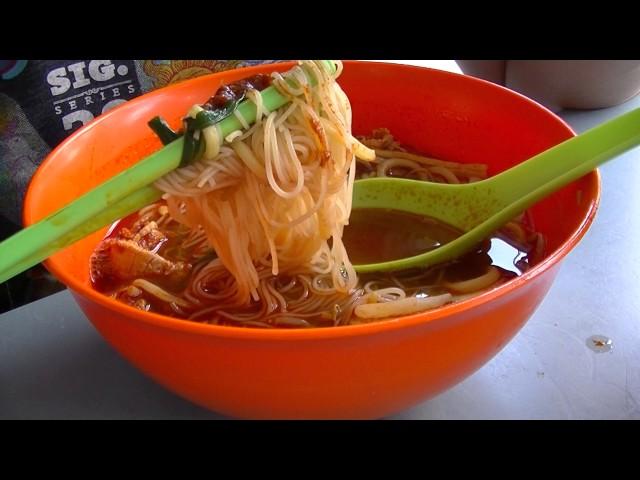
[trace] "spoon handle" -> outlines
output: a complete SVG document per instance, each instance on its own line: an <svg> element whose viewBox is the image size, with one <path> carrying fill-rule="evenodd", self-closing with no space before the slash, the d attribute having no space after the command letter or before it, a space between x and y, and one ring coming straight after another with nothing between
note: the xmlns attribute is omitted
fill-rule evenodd
<svg viewBox="0 0 640 480"><path fill-rule="evenodd" d="M593 128L554 147L484 182L490 183L505 206L517 201L526 203L526 208L532 204L591 171L600 165L633 148L640 144L640 107Z"/></svg>

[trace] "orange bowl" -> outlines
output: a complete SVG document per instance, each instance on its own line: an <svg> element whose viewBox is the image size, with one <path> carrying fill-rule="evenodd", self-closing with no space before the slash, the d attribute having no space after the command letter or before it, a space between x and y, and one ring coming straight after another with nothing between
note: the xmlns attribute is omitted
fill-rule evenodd
<svg viewBox="0 0 640 480"><path fill-rule="evenodd" d="M561 261L588 230L597 209L600 186L598 172L592 172L531 208L536 228L547 237L546 258L522 276L477 297L429 312L363 325L304 330L268 330L206 325L170 318L125 306L91 289L88 263L90 254L107 229L97 232L50 258L45 266L67 286L86 315L108 342L134 365L170 390L198 404L229 416L249 418L378 418L406 409L451 387L481 367L507 344L537 308L553 282ZM356 135L384 125L401 141L431 156L452 161L488 163L490 174L498 173L575 134L562 120L538 104L514 92L480 80L436 70L390 64L347 62L339 82L351 100ZM174 85L132 100L100 117L71 136L48 156L35 175L26 194L24 221L30 225L161 146L145 123L157 114L177 122L193 104L205 101L219 85L254 73L285 69L291 65L262 66L210 75Z"/></svg>

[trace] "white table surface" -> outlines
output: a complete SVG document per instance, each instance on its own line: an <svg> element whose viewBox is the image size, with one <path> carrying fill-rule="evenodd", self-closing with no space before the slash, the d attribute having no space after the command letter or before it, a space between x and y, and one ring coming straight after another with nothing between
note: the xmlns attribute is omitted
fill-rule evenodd
<svg viewBox="0 0 640 480"><path fill-rule="evenodd" d="M581 242L565 260L555 283L541 306L515 338L492 360L468 379L438 397L390 418L408 419L640 419L640 252L636 235L640 235L640 149L635 149L601 168L603 189L601 205L594 224ZM223 417L186 402L157 385L123 360L97 333L66 290L0 316L0 419L16 418L97 419L214 419ZM623 112L640 107L640 96L620 106L602 110L560 112L561 116L579 133ZM587 347L587 339L593 335L603 335L613 340L613 349L606 353L597 353ZM454 61L398 61L455 71L459 71Z"/></svg>

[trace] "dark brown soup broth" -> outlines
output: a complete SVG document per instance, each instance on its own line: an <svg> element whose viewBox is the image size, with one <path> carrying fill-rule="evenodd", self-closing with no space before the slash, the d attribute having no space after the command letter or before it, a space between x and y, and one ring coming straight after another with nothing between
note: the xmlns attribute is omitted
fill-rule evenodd
<svg viewBox="0 0 640 480"><path fill-rule="evenodd" d="M343 238L345 246L354 265L384 262L417 255L432 250L453 240L462 234L457 229L431 218L409 213L387 209L354 209L351 214L349 225L345 227ZM430 294L446 291L444 284L448 282L458 282L481 276L492 266L496 267L504 280L520 275L530 267L532 263L530 246L518 246L503 235L497 234L482 242L472 251L451 262L426 269L417 269L388 273L372 273L360 275L361 284L375 280L378 286L390 286L394 285L415 289L426 288Z"/></svg>
<svg viewBox="0 0 640 480"><path fill-rule="evenodd" d="M451 226L427 217L404 212L384 209L353 209L349 224L344 230L343 240L351 261L355 264L377 263L416 255L439 247L458 237L461 233ZM517 276L528 269L532 263L529 246L520 247L503 235L497 234L479 244L474 250L451 262L424 269L413 269L397 272L380 272L360 275L360 286L374 281L377 288L396 286L406 289L408 295L422 292L429 295L447 292L447 282L459 282L481 276L493 265L500 273L502 282ZM194 262L188 249L183 248L181 244L188 233L187 227L179 226L174 222L172 227L161 229L168 238L156 252L168 260ZM165 303L144 292L140 298L145 300L145 309L172 316L182 316ZM120 298L128 283L113 281L106 282L94 282L94 287L100 291ZM145 277L178 297L185 287L184 281L173 285L162 277ZM139 218L137 213L118 222L110 231L107 238L115 238L123 228L131 227Z"/></svg>

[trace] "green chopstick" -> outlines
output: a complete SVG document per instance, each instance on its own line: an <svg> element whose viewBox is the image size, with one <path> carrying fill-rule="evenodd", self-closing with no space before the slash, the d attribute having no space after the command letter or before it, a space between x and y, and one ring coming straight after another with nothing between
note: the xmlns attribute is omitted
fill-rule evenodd
<svg viewBox="0 0 640 480"><path fill-rule="evenodd" d="M20 262L16 262L11 268L1 273L0 278L9 279L24 271L65 247L106 226L137 211L144 206L157 201L162 193L152 186L146 186L131 194L98 214L76 228L61 236L51 243L42 245L33 255L29 256ZM0 253L4 248L0 243Z"/></svg>
<svg viewBox="0 0 640 480"><path fill-rule="evenodd" d="M182 137L173 142L100 185L42 220L24 229L0 243L0 284L42 261L51 255L120 218L132 213L160 198L161 192L152 186L154 182L179 166L184 142ZM270 111L276 110L287 104L290 100L281 94L275 87L271 86L261 91L264 106ZM219 122L223 138L235 131L243 129L242 124L234 114ZM237 110L250 125L256 121L256 108L254 102L244 101L239 105ZM331 61L323 61L331 73L335 72L335 63Z"/></svg>

